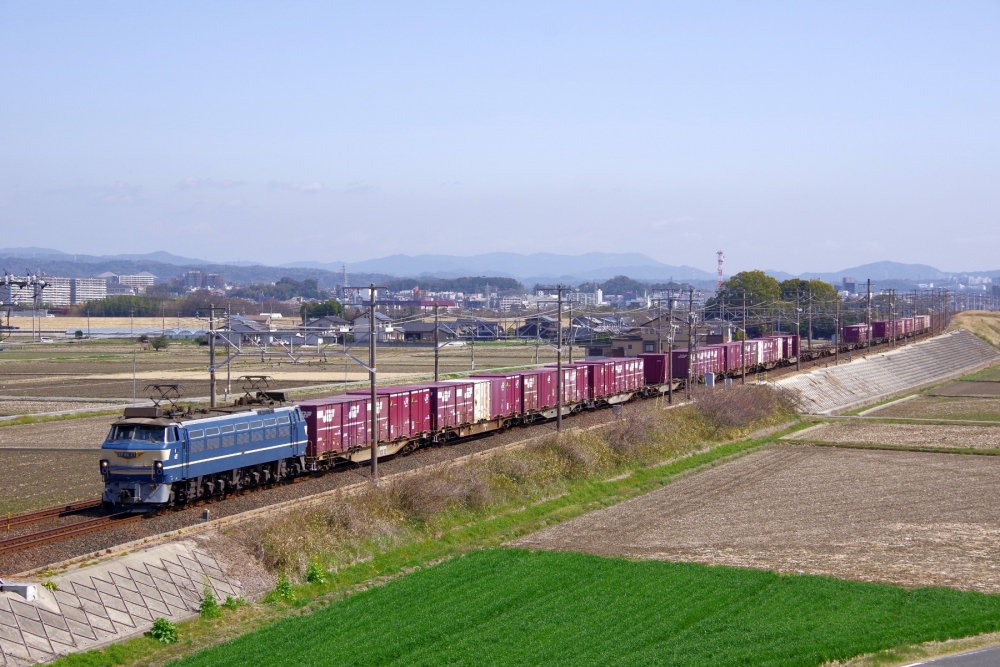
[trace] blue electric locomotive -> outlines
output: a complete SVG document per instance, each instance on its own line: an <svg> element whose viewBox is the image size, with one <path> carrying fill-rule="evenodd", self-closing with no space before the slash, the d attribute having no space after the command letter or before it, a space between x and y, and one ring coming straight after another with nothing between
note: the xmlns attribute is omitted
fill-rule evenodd
<svg viewBox="0 0 1000 667"><path fill-rule="evenodd" d="M304 472L307 440L306 424L299 407L278 405L223 408L196 413L162 410L158 408L126 408L123 418L114 422L102 447L100 470L105 482L103 501L117 505L157 505L178 504L264 485Z"/></svg>

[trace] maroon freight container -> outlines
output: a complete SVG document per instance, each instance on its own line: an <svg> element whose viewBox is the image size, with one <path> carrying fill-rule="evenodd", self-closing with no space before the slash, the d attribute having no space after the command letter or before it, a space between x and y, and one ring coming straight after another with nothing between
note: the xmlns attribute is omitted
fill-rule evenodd
<svg viewBox="0 0 1000 667"><path fill-rule="evenodd" d="M341 395L306 401L299 403L307 424L309 442L307 448L307 456L319 457L328 452L342 452L354 447L370 445L370 424L368 420L370 398L350 395Z"/></svg>
<svg viewBox="0 0 1000 667"><path fill-rule="evenodd" d="M601 398L614 394L614 366L616 361L612 359L599 359L593 360L578 362L580 366L585 366L587 370L588 397L595 400Z"/></svg>
<svg viewBox="0 0 1000 667"><path fill-rule="evenodd" d="M645 353L638 356L643 360L644 378L645 384L650 385L662 384L668 382L668 359L669 357L667 353Z"/></svg>
<svg viewBox="0 0 1000 667"><path fill-rule="evenodd" d="M719 345L723 350L723 370L730 372L741 370L743 355L742 353L743 347L743 342L732 342L728 343L723 343Z"/></svg>
<svg viewBox="0 0 1000 667"><path fill-rule="evenodd" d="M625 375L624 385L626 391L634 391L639 389L645 384L644 371L644 362L642 358L637 357L629 359L626 359L624 371Z"/></svg>
<svg viewBox="0 0 1000 667"><path fill-rule="evenodd" d="M377 389L379 412L379 441L389 441L417 436L431 432L430 397L430 388L426 385L385 386ZM354 396L369 394L366 390L356 390L348 394Z"/></svg>
<svg viewBox="0 0 1000 667"><path fill-rule="evenodd" d="M522 413L522 390L521 386L522 376L516 373L505 374L489 373L471 375L471 378L490 380L491 384L491 417L504 417L516 415Z"/></svg>
<svg viewBox="0 0 1000 667"><path fill-rule="evenodd" d="M338 452L343 451L341 434L343 402L333 402L331 397L300 402L299 405L306 423L308 443L307 448L307 456L314 457L320 457L329 452Z"/></svg>
<svg viewBox="0 0 1000 667"><path fill-rule="evenodd" d="M778 362L782 358L781 351L781 341L774 338L762 338L758 339L762 349L762 362L766 364L770 364Z"/></svg>
<svg viewBox="0 0 1000 667"><path fill-rule="evenodd" d="M846 343L861 343L867 341L868 333L868 328L867 324L855 324L842 327L842 341Z"/></svg>
<svg viewBox="0 0 1000 667"><path fill-rule="evenodd" d="M708 373L720 373L723 369L723 353L721 348L716 346L707 346L696 350L691 360L691 375L702 376ZM689 353L687 349L673 350L673 377L679 379L687 378Z"/></svg>
<svg viewBox="0 0 1000 667"><path fill-rule="evenodd" d="M581 361L580 363L566 364L562 365L563 379L562 383L563 397L562 404L576 403L589 399L589 380L587 369ZM545 367L555 369L558 367L554 364L550 364Z"/></svg>
<svg viewBox="0 0 1000 667"><path fill-rule="evenodd" d="M524 370L517 373L522 376L522 407L524 412L548 410L556 406L557 401L556 380L556 370L549 368Z"/></svg>
<svg viewBox="0 0 1000 667"><path fill-rule="evenodd" d="M871 333L873 338L886 338L891 336L890 329L890 322L886 320L887 321L875 321L871 322Z"/></svg>
<svg viewBox="0 0 1000 667"><path fill-rule="evenodd" d="M606 381L606 368L605 364L599 361L584 361L577 364L586 368L587 376L587 393L589 399L594 400L601 398L607 394Z"/></svg>
<svg viewBox="0 0 1000 667"><path fill-rule="evenodd" d="M473 422L474 413L473 382L464 383L459 381L448 381L428 384L430 403L431 429L436 432L448 427L452 427Z"/></svg>

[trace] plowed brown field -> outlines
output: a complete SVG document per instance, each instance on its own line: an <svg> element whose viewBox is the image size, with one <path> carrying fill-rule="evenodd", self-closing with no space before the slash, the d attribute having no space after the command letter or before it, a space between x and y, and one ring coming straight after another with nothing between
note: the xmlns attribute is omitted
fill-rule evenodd
<svg viewBox="0 0 1000 667"><path fill-rule="evenodd" d="M592 513L517 540L513 544L520 547L591 552L600 555L702 562L915 586L938 585L1000 594L1000 482L1000 458L947 454L869 450L789 445L770 448L681 480L636 499Z"/></svg>

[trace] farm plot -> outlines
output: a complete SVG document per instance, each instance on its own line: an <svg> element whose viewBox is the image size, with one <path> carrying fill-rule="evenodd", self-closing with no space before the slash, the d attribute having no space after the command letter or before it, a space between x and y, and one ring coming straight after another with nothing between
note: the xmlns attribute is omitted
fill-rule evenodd
<svg viewBox="0 0 1000 667"><path fill-rule="evenodd" d="M38 509L52 505L101 497L103 489L103 482L98 469L99 451L91 450L36 450L32 451L0 449L0 514L13 513Z"/></svg>
<svg viewBox="0 0 1000 667"><path fill-rule="evenodd" d="M30 424L4 426L0 427L0 451L7 449L100 449L111 423L117 417L109 415ZM115 409L114 405L108 408Z"/></svg>
<svg viewBox="0 0 1000 667"><path fill-rule="evenodd" d="M806 431L788 436L788 440L803 442L882 445L913 447L955 448L976 449L1000 449L1000 426L908 424L888 423L868 421L843 421L819 425Z"/></svg>
<svg viewBox="0 0 1000 667"><path fill-rule="evenodd" d="M600 510L514 541L513 546L564 551L580 551L603 555L727 565L897 584L912 587L936 585L995 593L1000 591L1000 562L994 557L1000 547L1000 496L994 492L1000 482L1000 459L992 457L789 445L771 448L682 480L628 502Z"/></svg>
<svg viewBox="0 0 1000 667"><path fill-rule="evenodd" d="M264 663L275 666L396 665L671 665L689 667L760 666L809 667L903 644L978 634L1000 628L1000 597L942 589L905 590L897 587L688 564L625 561L577 554L533 553L505 548L472 553L368 589L312 613L294 616L172 664L181 667L225 667Z"/></svg>
<svg viewBox="0 0 1000 667"><path fill-rule="evenodd" d="M101 402L71 401L6 400L0 400L0 416L25 415L95 408L115 409L117 407L114 403Z"/></svg>
<svg viewBox="0 0 1000 667"><path fill-rule="evenodd" d="M1000 421L1000 398L959 398L920 396L920 397L883 408L871 413L870 416L890 418L955 419L985 421Z"/></svg>

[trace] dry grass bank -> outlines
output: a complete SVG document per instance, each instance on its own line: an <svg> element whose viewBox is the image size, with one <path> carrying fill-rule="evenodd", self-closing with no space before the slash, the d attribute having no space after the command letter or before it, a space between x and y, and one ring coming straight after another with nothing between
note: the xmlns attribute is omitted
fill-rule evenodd
<svg viewBox="0 0 1000 667"><path fill-rule="evenodd" d="M331 572L407 543L447 536L455 528L560 494L579 484L607 478L653 464L674 459L788 419L793 408L770 387L737 387L704 392L696 404L666 411L659 401L640 406L629 417L605 428L584 432L571 432L545 439L521 449L499 451L461 466L420 474L349 497L333 498L327 503L234 528L228 533L270 570L301 581L312 562Z"/></svg>
<svg viewBox="0 0 1000 667"><path fill-rule="evenodd" d="M995 347L1000 347L1000 313L985 311L967 311L956 314L952 319L949 330L966 329L972 332Z"/></svg>

